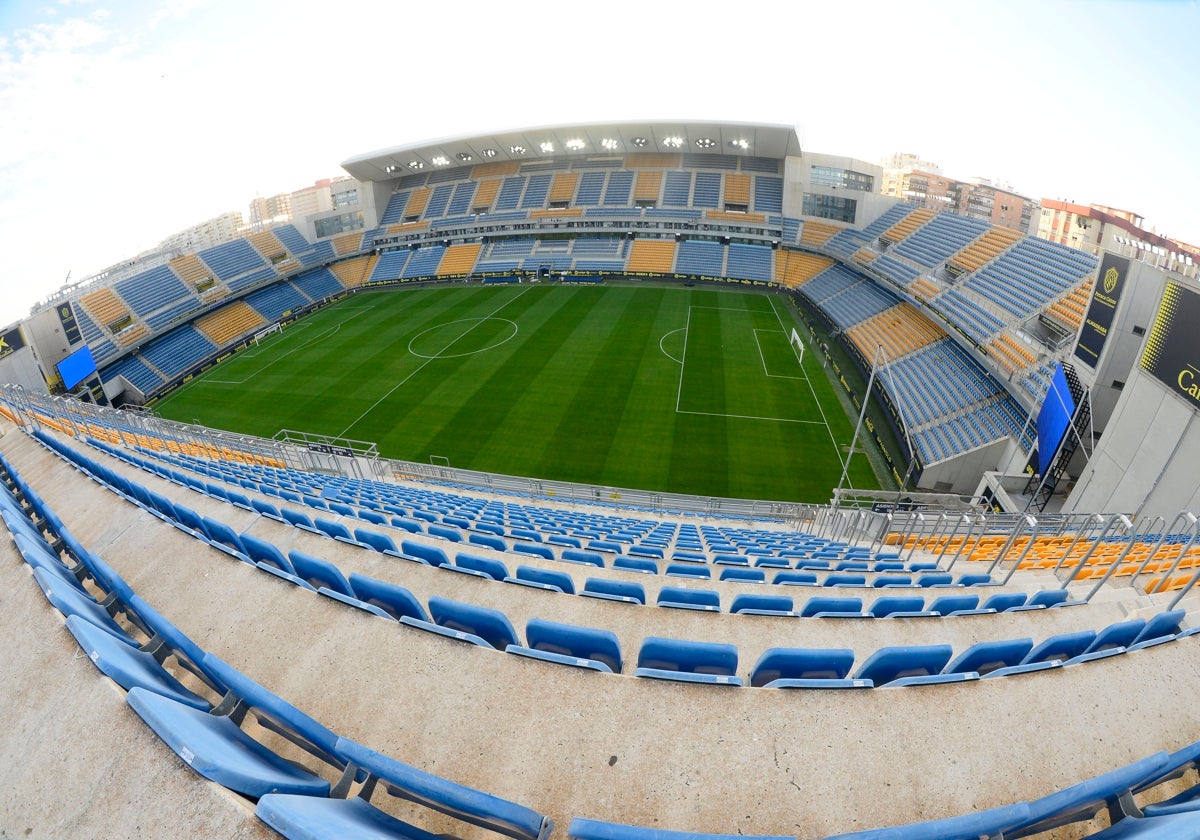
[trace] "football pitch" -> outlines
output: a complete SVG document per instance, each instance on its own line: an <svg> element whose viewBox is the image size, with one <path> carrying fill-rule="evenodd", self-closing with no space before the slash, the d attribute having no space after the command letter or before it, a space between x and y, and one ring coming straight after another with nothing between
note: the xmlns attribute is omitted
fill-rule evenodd
<svg viewBox="0 0 1200 840"><path fill-rule="evenodd" d="M842 458L854 430L813 351L800 356L788 340L793 328L803 331L785 298L770 293L639 285L570 286L460 285L448 287L364 291L319 311L225 361L155 404L156 412L166 418L270 438L283 429L375 442L384 457L515 475L670 492L787 501L827 502L843 470ZM848 483L859 489L879 486L862 450L852 460Z"/></svg>

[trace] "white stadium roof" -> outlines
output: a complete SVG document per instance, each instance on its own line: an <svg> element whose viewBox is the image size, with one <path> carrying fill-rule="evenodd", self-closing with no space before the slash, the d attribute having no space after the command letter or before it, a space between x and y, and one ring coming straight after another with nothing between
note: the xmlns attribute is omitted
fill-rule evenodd
<svg viewBox="0 0 1200 840"><path fill-rule="evenodd" d="M413 173L493 162L571 156L590 157L644 153L677 153L728 154L779 159L800 154L800 140L795 127L771 124L685 121L658 121L654 122L602 123L518 129L488 134L440 139L413 145L399 146L356 156L342 162L342 168L359 181L388 181Z"/></svg>

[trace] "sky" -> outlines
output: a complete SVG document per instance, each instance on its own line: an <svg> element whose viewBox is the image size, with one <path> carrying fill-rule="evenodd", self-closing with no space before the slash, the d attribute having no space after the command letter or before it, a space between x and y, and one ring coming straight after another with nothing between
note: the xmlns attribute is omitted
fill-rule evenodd
<svg viewBox="0 0 1200 840"><path fill-rule="evenodd" d="M915 152L956 178L983 177L1010 184L1021 194L1133 209L1161 234L1200 244L1200 68L1198 0L914 0L903 2L668 3L515 5L471 0L423 5L355 0L316 3L292 0L0 0L0 326L18 320L54 291L154 246L169 234L230 210L247 214L251 198L292 191L342 173L340 162L361 153L433 139L544 125L657 119L795 124L805 149L877 162L892 151Z"/></svg>

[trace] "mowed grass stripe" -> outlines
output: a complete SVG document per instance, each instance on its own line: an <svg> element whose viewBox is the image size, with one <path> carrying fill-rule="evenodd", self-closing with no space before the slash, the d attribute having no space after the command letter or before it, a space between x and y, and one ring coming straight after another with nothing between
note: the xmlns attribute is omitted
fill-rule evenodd
<svg viewBox="0 0 1200 840"><path fill-rule="evenodd" d="M666 290L659 288L645 289L635 296L629 288L604 289L596 308L596 316L588 320L585 341L590 352L578 359L587 366L579 371L569 403L557 428L553 429L542 462L546 475L558 475L567 480L582 481L583 474L599 478L601 483L621 418L629 401L634 398L643 410L653 410L643 395L634 396L632 387L640 359L652 341L653 321L644 317L644 310L655 306ZM627 457L638 458L638 452L629 452Z"/></svg>
<svg viewBox="0 0 1200 840"><path fill-rule="evenodd" d="M499 472L527 469L530 463L536 461L551 428L557 425L555 406L565 404L562 391L563 378L555 375L544 377L544 373L558 359L573 353L562 348L572 339L578 326L592 316L592 304L587 295L574 297L546 295L540 291L529 299L534 303L520 318L522 334L528 336L503 362L490 368L483 365L490 360L482 359L476 387L429 444L430 454L452 453L451 462ZM472 430L470 435L460 434L463 429ZM565 382L578 381L575 376Z"/></svg>
<svg viewBox="0 0 1200 840"><path fill-rule="evenodd" d="M427 318L421 327L410 332L410 340L434 329L450 341L433 341L428 349L442 352L435 358L422 358L417 368L391 392L376 400L354 425L355 435L374 440L390 440L394 456L408 460L427 460L429 454L447 455L429 449L431 441L463 405L473 404L478 411L486 412L488 407L474 398L482 382L494 368L513 356L531 339L533 331L518 329L511 339L505 340L512 330L507 320L519 325L523 315L537 298L523 289L516 295L508 288L485 287L487 296L462 301L467 307L440 311L437 318Z"/></svg>
<svg viewBox="0 0 1200 840"><path fill-rule="evenodd" d="M821 417L808 382L765 377L754 330L780 331L768 295L726 290L620 285L594 287L453 285L434 288L363 292L316 313L253 353L235 356L212 371L214 380L251 379L242 387L195 380L155 406L162 416L266 436L284 428L335 435L350 426L348 437L378 442L382 455L426 462L431 454L447 456L455 466L548 478L677 492L779 499L826 500L839 475L838 444L848 442L852 428L811 352L804 365L835 429L833 435L822 425L743 420L719 416L755 399L779 416ZM659 347L682 359L689 308L714 327L698 345L696 330L688 338L686 371ZM687 403L691 387L706 401L718 404L717 416L676 414L677 395ZM874 486L865 459L855 459L851 474L855 486ZM785 342L778 348L780 367L796 364ZM414 338L418 353L439 358L419 358L408 351Z"/></svg>
<svg viewBox="0 0 1200 840"><path fill-rule="evenodd" d="M679 359L683 353L683 331L690 295L664 294L659 299L653 325L648 334L648 345L638 361L631 389L636 398L628 400L619 420L615 436L602 472L603 483L618 487L638 487L674 489L671 480L671 461L674 453L679 415L674 409L680 373ZM663 352L664 347L673 354L674 359Z"/></svg>

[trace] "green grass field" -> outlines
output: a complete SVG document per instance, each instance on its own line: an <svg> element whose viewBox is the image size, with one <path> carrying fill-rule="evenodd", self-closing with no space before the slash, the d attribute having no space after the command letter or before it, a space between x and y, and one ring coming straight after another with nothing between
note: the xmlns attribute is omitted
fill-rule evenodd
<svg viewBox="0 0 1200 840"><path fill-rule="evenodd" d="M423 462L444 458L454 467L622 487L756 499L827 501L842 472L841 454L853 430L820 366L818 353L805 352L803 366L786 338L797 324L784 298L769 294L709 289L622 285L583 287L465 286L364 292L318 312L234 356L154 405L162 417L267 437L285 429L375 442L384 457ZM864 454L854 457L849 482L859 489L879 486Z"/></svg>

